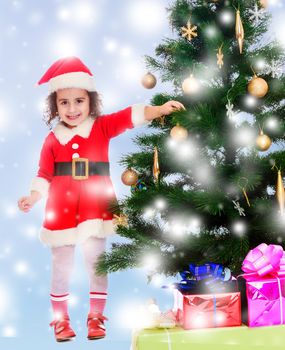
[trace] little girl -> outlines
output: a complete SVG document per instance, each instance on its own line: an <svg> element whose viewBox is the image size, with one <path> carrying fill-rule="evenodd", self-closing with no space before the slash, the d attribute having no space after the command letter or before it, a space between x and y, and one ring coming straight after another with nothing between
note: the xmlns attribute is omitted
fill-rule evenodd
<svg viewBox="0 0 285 350"><path fill-rule="evenodd" d="M103 314L107 296L107 276L98 276L93 272L98 256L105 251L106 237L114 232L112 221L113 215L108 209L109 202L115 199L114 189L110 178L108 152L110 139L122 133L127 129L146 124L150 121L184 107L180 102L170 101L161 106L134 105L116 113L100 116L100 101L95 88L93 76L89 69L76 56L57 60L41 78L38 84L49 83L49 93L45 116L48 126L55 119L59 122L45 139L40 155L39 168L37 175L32 182L29 195L19 199L18 204L20 210L27 212L43 197L47 197L44 223L40 231L40 240L51 248L52 260L52 273L50 298L55 320L51 324L54 328L56 341L66 341L76 336L69 322L68 310L69 282L73 265L75 244L81 245L90 281L90 308L87 320L88 339L99 339L105 336L104 320L108 320Z"/></svg>

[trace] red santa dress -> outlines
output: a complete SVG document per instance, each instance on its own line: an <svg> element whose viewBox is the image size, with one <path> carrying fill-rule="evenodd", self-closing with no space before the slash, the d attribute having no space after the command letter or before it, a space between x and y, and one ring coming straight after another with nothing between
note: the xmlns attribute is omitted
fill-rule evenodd
<svg viewBox="0 0 285 350"><path fill-rule="evenodd" d="M82 243L88 238L92 236L103 238L114 233L113 215L108 209L109 204L116 199L110 175L102 174L91 175L85 179L76 179L71 174L57 176L55 172L56 163L66 162L70 163L77 158L83 158L89 162L104 163L106 169L109 164L108 152L110 139L122 133L127 129L148 123L144 118L144 105L134 105L116 113L100 116L94 119L90 117L76 127L70 129L61 122L49 133L44 142L41 152L37 177L32 182L31 189L40 192L43 196L47 196L45 215L43 226L40 231L40 238L43 243L52 247Z"/></svg>

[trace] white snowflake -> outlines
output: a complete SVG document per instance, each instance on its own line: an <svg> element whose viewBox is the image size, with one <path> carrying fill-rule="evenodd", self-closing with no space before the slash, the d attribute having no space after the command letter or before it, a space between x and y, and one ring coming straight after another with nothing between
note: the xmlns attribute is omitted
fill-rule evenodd
<svg viewBox="0 0 285 350"><path fill-rule="evenodd" d="M274 78L278 78L279 79L283 74L283 64L279 61L275 59L273 59L270 63L266 63L260 73L267 75L272 74L270 75Z"/></svg>
<svg viewBox="0 0 285 350"><path fill-rule="evenodd" d="M217 7L215 3L210 3L208 4L211 11L215 12L217 9Z"/></svg>
<svg viewBox="0 0 285 350"><path fill-rule="evenodd" d="M282 64L276 60L272 60L270 66L271 74L273 78L280 78L282 76L283 72L283 64Z"/></svg>
<svg viewBox="0 0 285 350"><path fill-rule="evenodd" d="M257 4L255 4L254 7L254 9L249 9L248 11L250 15L249 17L251 21L254 21L255 25L258 25L260 20L262 20L265 16L265 10L263 8L259 8Z"/></svg>
<svg viewBox="0 0 285 350"><path fill-rule="evenodd" d="M232 120L233 120L234 116L235 116L236 112L233 110L234 106L229 99L228 102L226 106L226 110L227 110L226 114L229 119Z"/></svg>
<svg viewBox="0 0 285 350"><path fill-rule="evenodd" d="M232 201L234 205L234 209L238 210L240 216L246 216L245 213L244 208L241 207L239 202L237 201L232 200Z"/></svg>

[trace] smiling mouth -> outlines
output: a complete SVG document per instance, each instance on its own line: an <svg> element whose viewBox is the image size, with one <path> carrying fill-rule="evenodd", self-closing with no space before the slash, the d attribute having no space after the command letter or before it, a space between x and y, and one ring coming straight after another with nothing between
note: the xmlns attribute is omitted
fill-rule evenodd
<svg viewBox="0 0 285 350"><path fill-rule="evenodd" d="M67 115L67 118L70 120L75 120L81 116L81 114L77 114L75 115Z"/></svg>

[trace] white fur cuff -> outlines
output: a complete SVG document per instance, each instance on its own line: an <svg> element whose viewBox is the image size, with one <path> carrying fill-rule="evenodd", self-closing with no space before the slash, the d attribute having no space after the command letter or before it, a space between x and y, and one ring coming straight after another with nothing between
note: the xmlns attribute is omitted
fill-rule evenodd
<svg viewBox="0 0 285 350"><path fill-rule="evenodd" d="M132 116L131 114L132 122L134 127L146 125L151 121L146 120L144 115L145 105L143 104L136 104L132 106Z"/></svg>
<svg viewBox="0 0 285 350"><path fill-rule="evenodd" d="M39 192L42 196L43 197L47 197L50 184L47 180L41 177L37 177L32 180L32 182L30 188L31 191L35 191Z"/></svg>

